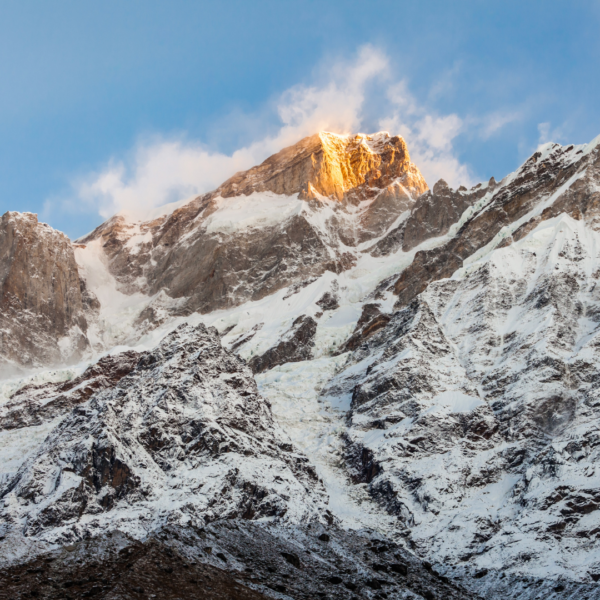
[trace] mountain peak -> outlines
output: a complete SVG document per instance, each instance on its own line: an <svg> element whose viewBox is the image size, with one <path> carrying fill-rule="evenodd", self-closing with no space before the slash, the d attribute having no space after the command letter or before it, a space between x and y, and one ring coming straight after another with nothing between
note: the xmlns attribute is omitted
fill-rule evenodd
<svg viewBox="0 0 600 600"><path fill-rule="evenodd" d="M322 131L297 142L294 146L285 148L249 170L237 173L218 188L217 192L224 198L266 191L287 195L299 194L300 199L309 200L324 197L340 201L347 200L359 201L371 198L379 191L396 182L404 186L415 198L429 188L418 169L411 161L405 141L401 136L391 136L386 132L343 135Z"/></svg>

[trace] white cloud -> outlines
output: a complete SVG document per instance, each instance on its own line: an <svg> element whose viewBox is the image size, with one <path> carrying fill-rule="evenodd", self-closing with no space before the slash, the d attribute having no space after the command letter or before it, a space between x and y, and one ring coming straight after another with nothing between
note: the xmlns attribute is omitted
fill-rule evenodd
<svg viewBox="0 0 600 600"><path fill-rule="evenodd" d="M77 199L87 206L97 207L101 216L107 218L121 210L135 211L154 207L196 194L212 190L236 172L258 164L275 152L323 129L344 133L355 131L359 128L366 87L369 82L387 72L389 59L381 52L369 45L360 49L355 60L350 63L337 62L330 67L328 80L321 85L293 87L282 94L276 105L281 127L274 136L262 138L228 155L212 151L202 144L176 140L156 140L138 144L129 161L111 160L103 170L75 183Z"/></svg>
<svg viewBox="0 0 600 600"><path fill-rule="evenodd" d="M250 149L242 149L229 156L219 153L213 153L199 144L192 144L181 141L158 141L148 144L139 144L127 166L124 162L111 161L104 170L77 183L77 196L87 204L98 207L98 211L102 217L107 218L121 210L134 211L158 206L215 188L236 171L247 167L252 164L253 157Z"/></svg>
<svg viewBox="0 0 600 600"><path fill-rule="evenodd" d="M214 189L237 171L247 169L281 149L321 130L343 133L360 132L369 121L370 98L384 99L383 117L377 121L380 128L405 137L412 158L431 185L443 177L451 186L470 185L475 181L468 167L459 160L454 145L456 138L465 132L469 120L454 114L439 115L420 106L409 92L405 82L392 79L388 56L380 50L371 46L362 46L352 61L337 61L322 69L311 85L297 85L285 91L274 102L275 110L265 117L264 131L275 131L273 135L256 136L254 141L230 154L214 151L202 143L179 139L154 138L140 141L126 161L113 159L99 172L90 174L74 183L75 202L72 198L67 204L98 211L102 217L107 218L121 210L135 211L148 209ZM489 136L509 120L498 114L485 126ZM249 117L255 130L260 131L255 116ZM279 122L276 130L272 126L274 117Z"/></svg>
<svg viewBox="0 0 600 600"><path fill-rule="evenodd" d="M539 135L538 142L538 147L550 142L559 142L564 140L564 135L563 133L564 125L553 128L552 127L550 122L543 122L538 124L538 131Z"/></svg>
<svg viewBox="0 0 600 600"><path fill-rule="evenodd" d="M380 51L370 46L365 46L360 49L356 60L352 63L337 62L329 68L324 84L309 87L295 86L282 94L278 107L279 116L284 124L276 140L291 144L306 136L321 130L330 130L339 133L349 133L356 132L362 124L362 110L366 94L366 86L375 79L385 76L389 69L387 56Z"/></svg>
<svg viewBox="0 0 600 600"><path fill-rule="evenodd" d="M420 107L409 92L405 83L401 82L388 89L388 97L393 107L393 113L380 121L380 126L389 131L397 132L405 138L412 160L419 168L431 187L438 179L444 179L450 185L454 187L461 185L471 186L474 182L474 178L468 166L460 162L453 147L453 140L464 131L464 121L455 114L441 116L429 113L425 109Z"/></svg>

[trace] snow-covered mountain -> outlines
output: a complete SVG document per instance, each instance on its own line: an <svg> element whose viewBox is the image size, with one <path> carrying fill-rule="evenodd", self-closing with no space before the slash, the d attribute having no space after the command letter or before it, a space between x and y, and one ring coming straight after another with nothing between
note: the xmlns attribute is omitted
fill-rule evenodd
<svg viewBox="0 0 600 600"><path fill-rule="evenodd" d="M397 558L367 563L360 583L327 588L314 588L311 594L376 597L600 597L600 423L598 334L600 254L600 137L584 146L545 145L505 179L453 190L440 180L429 190L401 138L383 134L348 136L320 133L284 150L205 195L143 215L120 213L74 244L27 214L6 213L0 245L2 306L13 307L2 311L2 357L10 370L3 382L0 409L0 536L6 565L30 564L40 553L121 531L145 544L166 527L169 544L207 524L252 522L293 540L300 552L310 551L311 528L339 537L338 551L354 557L352 530L395 550ZM261 593L302 597L300 590L272 581L250 582ZM401 579L379 584L372 573L398 573ZM414 555L416 579L406 578L407 552ZM28 247L42 248L27 262ZM206 562L211 556L201 551L194 559Z"/></svg>

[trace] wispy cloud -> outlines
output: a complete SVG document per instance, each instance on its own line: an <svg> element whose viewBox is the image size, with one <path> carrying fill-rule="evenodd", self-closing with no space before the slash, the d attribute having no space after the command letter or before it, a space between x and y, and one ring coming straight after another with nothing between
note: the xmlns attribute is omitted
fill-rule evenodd
<svg viewBox="0 0 600 600"><path fill-rule="evenodd" d="M367 84L374 79L387 73L389 60L381 51L369 46L361 48L351 63L338 62L331 66L328 80L321 85L305 86L299 85L285 91L275 103L280 126L275 135L261 138L229 155L213 151L204 144L181 139L169 140L156 138L139 142L128 160L112 160L99 172L91 174L74 182L76 199L84 206L97 209L101 216L106 218L122 210L135 211L160 205L213 189L237 171L249 168L286 146L293 144L302 138L324 129L343 133L355 131L359 128Z"/></svg>
<svg viewBox="0 0 600 600"><path fill-rule="evenodd" d="M272 104L276 110L259 118L266 120L263 131L275 132L270 135L256 135L254 140L230 154L215 151L203 143L191 141L183 137L166 139L158 137L141 139L127 158L109 160L103 168L73 182L73 197L69 200L61 200L62 204L97 211L104 219L122 210L136 211L155 207L214 189L234 173L260 163L270 155L308 135L324 130L340 133L360 132L372 119L367 117L371 97L384 98L383 116L377 120L380 128L405 137L412 158L431 185L441 177L453 186L473 184L474 177L468 166L460 161L454 147L455 140L468 126L468 121L455 114L437 114L421 106L409 92L406 83L393 78L388 55L373 46L362 46L351 60L338 60L321 69L310 85L297 85L283 92ZM509 120L509 116L496 115L483 127L490 136ZM258 116L252 115L253 131L261 131L256 122ZM279 124L273 129L273 118Z"/></svg>
<svg viewBox="0 0 600 600"><path fill-rule="evenodd" d="M442 178L451 186L468 185L474 184L474 177L468 166L462 163L457 156L453 144L456 137L465 131L465 123L457 114L439 115L432 113L421 107L410 93L405 82L401 82L388 88L388 97L393 107L391 115L381 120L379 125L384 129L400 133L406 139L412 161L416 163L430 185Z"/></svg>
<svg viewBox="0 0 600 600"><path fill-rule="evenodd" d="M538 124L538 131L539 135L538 142L538 147L545 144L549 142L560 142L564 141L564 135L563 130L564 126L558 126L553 128L550 122L543 122Z"/></svg>
<svg viewBox="0 0 600 600"><path fill-rule="evenodd" d="M487 140L507 125L511 124L520 120L524 117L524 110L511 110L509 111L497 111L478 119L474 120L475 124L479 126L479 134L482 139Z"/></svg>

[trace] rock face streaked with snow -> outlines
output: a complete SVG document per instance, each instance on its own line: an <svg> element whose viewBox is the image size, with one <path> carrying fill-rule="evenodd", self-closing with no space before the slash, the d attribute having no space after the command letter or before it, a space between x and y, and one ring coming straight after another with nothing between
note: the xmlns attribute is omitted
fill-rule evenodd
<svg viewBox="0 0 600 600"><path fill-rule="evenodd" d="M565 215L546 222L525 238L459 270L452 278L431 284L419 298L393 316L388 325L356 350L348 366L331 381L328 394L351 394L348 458L357 479L368 482L372 493L402 520L410 534L411 546L437 563L449 565L471 564L479 569L496 567L530 570L541 577L545 572L584 579L600 571L600 558L595 551L600 530L600 445L598 385L598 295L597 284L600 235Z"/></svg>
<svg viewBox="0 0 600 600"><path fill-rule="evenodd" d="M205 523L216 519L240 517L249 519L267 517L298 523L329 518L321 485L307 458L296 452L273 421L268 404L259 394L250 370L242 360L222 349L217 332L202 325L195 327L184 325L168 335L155 350L141 354L134 369L114 386L95 394L88 402L75 408L52 429L41 446L0 489L4 536L31 536L50 541L76 539L87 531L95 533L121 527L149 529L174 519Z"/></svg>
<svg viewBox="0 0 600 600"><path fill-rule="evenodd" d="M89 295L80 281L71 243L65 235L38 221L36 215L26 213L6 212L0 221L0 369L9 373L19 366L33 367L78 361L88 348L86 310L95 301Z"/></svg>
<svg viewBox="0 0 600 600"><path fill-rule="evenodd" d="M467 216L454 236L444 244L430 250L418 251L410 267L402 272L394 286L394 293L399 296L398 306L408 303L427 287L428 283L452 275L464 261L490 244L510 243L514 239L519 239L542 221L562 213L570 214L575 219L583 218L588 225L594 228L598 224L600 193L598 186L600 163L597 146L591 143L590 147L572 146L565 148L555 144L547 144L543 150L537 152L516 172L503 180L502 185L493 187L481 198L471 197L475 201L463 214ZM476 196L481 196L480 192L475 190Z"/></svg>
<svg viewBox="0 0 600 600"><path fill-rule="evenodd" d="M11 548L32 547L102 535L118 527L139 539L162 526L192 527L229 518L274 522L288 532L299 523L320 523L319 527L373 530L434 564L439 582L456 581L487 598L600 597L600 471L599 328L600 316L600 140L581 146L546 145L504 180L452 191L442 180L428 190L402 139L385 134L346 136L322 133L284 150L249 171L235 175L214 192L148 216L117 215L79 242L72 267L88 300L86 340L101 361L5 382L0 407L0 456L5 457L0 483L5 501L0 513ZM403 581L402 597L433 597ZM370 598L381 592L367 585L360 593Z"/></svg>

